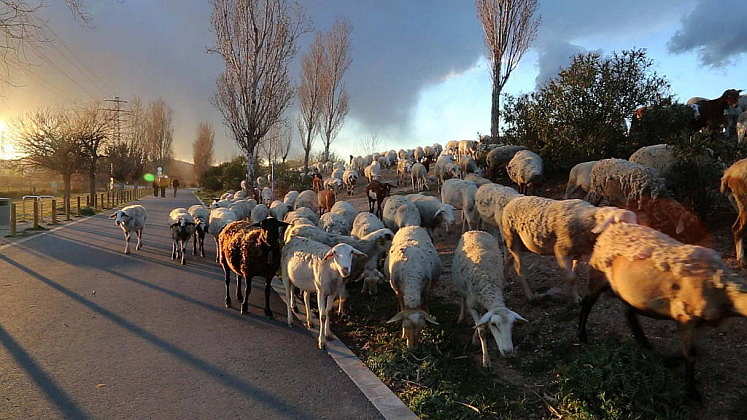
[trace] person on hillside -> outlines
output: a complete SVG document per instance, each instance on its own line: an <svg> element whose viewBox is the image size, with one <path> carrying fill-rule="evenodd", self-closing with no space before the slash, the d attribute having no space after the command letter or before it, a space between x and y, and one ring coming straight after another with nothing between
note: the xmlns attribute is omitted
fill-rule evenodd
<svg viewBox="0 0 747 420"><path fill-rule="evenodd" d="M174 199L176 196L177 190L180 184L178 179L174 178L172 181L172 185L173 189Z"/></svg>

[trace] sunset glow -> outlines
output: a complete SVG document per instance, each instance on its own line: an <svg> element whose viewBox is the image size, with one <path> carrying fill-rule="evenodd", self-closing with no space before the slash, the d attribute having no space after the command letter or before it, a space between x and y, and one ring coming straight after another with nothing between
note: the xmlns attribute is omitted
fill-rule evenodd
<svg viewBox="0 0 747 420"><path fill-rule="evenodd" d="M10 131L8 126L6 122L0 119L0 160L14 159L18 157L18 151L17 151Z"/></svg>

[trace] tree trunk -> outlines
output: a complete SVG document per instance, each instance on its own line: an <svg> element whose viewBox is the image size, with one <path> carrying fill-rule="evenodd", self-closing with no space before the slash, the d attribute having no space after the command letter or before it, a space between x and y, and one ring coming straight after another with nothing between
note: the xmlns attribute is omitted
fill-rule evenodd
<svg viewBox="0 0 747 420"><path fill-rule="evenodd" d="M70 207L71 185L71 173L63 173L64 194L63 198L64 202L64 207L66 214L69 212Z"/></svg>
<svg viewBox="0 0 747 420"><path fill-rule="evenodd" d="M307 140L305 145L304 146L304 172L308 174L309 168L309 163L310 147L307 148L306 145L310 145L311 139L311 132L309 132L307 136Z"/></svg>
<svg viewBox="0 0 747 420"><path fill-rule="evenodd" d="M255 187L254 165L255 163L255 154L252 150L252 152L246 152L245 155L247 167L246 170L247 182L247 186L251 188Z"/></svg>
<svg viewBox="0 0 747 420"><path fill-rule="evenodd" d="M96 169L96 165L93 163L89 169L89 193L91 197L91 205L95 210L96 206Z"/></svg>
<svg viewBox="0 0 747 420"><path fill-rule="evenodd" d="M491 99L491 141L494 143L498 143L499 137L500 109L500 97L502 86L500 83L501 63L500 61L496 61L493 70L493 81Z"/></svg>
<svg viewBox="0 0 747 420"><path fill-rule="evenodd" d="M323 156L323 163L324 163L328 162L329 158L330 141L330 137L328 134L325 140L325 148Z"/></svg>

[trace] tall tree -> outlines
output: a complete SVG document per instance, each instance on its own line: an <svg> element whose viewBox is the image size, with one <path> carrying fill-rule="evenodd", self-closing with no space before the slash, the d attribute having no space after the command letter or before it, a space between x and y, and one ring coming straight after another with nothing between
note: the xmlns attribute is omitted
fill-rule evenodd
<svg viewBox="0 0 747 420"><path fill-rule="evenodd" d="M254 167L257 147L270 128L278 122L293 98L294 91L287 68L295 55L298 38L306 31L305 25L306 19L299 5L283 0L211 0L213 10L211 25L216 37L215 46L209 50L223 57L225 67L217 82L217 89L213 102L223 116L225 124L229 127L238 146L247 159L246 180L249 185L254 185Z"/></svg>
<svg viewBox="0 0 747 420"><path fill-rule="evenodd" d="M202 182L203 177L205 173L212 165L214 156L214 142L215 132L212 124L206 121L202 121L198 126L197 133L197 137L193 144L193 158L194 168L198 181Z"/></svg>
<svg viewBox="0 0 747 420"><path fill-rule="evenodd" d="M491 135L493 142L497 142L499 134L500 114L500 96L503 88L524 54L535 38L541 21L539 17L534 17L537 6L537 0L476 0L477 13L484 30L485 42L491 64L490 71L492 80L491 107Z"/></svg>
<svg viewBox="0 0 747 420"><path fill-rule="evenodd" d="M304 153L304 170L308 173L309 158L315 135L319 132L323 105L323 90L322 75L324 71L325 54L324 49L324 39L322 34L318 33L308 52L302 57L302 67L301 82L298 90L299 102L299 118L297 123Z"/></svg>
<svg viewBox="0 0 747 420"><path fill-rule="evenodd" d="M166 167L173 157L173 110L167 105L163 99L160 98L148 105L145 126L146 127L145 136L146 145L149 155L149 160L156 166Z"/></svg>
<svg viewBox="0 0 747 420"><path fill-rule="evenodd" d="M77 138L72 135L71 124L71 115L69 111L46 109L41 109L23 116L17 121L16 126L19 148L23 156L21 163L27 166L46 169L59 173L63 177L64 191L64 205L66 209L70 209L71 177L77 171L81 163L80 145Z"/></svg>
<svg viewBox="0 0 747 420"><path fill-rule="evenodd" d="M351 27L346 21L337 21L328 33L323 35L324 55L324 64L321 81L322 94L321 127L324 143L323 161L328 162L330 146L341 128L349 109L348 95L343 82L344 74L352 62L349 51Z"/></svg>
<svg viewBox="0 0 747 420"><path fill-rule="evenodd" d="M98 168L99 161L102 156L107 142L111 137L114 119L115 117L110 113L102 109L101 104L97 103L93 103L75 111L72 126L73 134L77 139L80 145L85 169L89 178L89 192L92 199L91 203L95 208L96 204L96 175Z"/></svg>

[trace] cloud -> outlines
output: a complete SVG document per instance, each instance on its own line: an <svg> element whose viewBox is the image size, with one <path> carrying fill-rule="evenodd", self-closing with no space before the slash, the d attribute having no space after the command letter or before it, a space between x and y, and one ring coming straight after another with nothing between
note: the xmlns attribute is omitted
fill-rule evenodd
<svg viewBox="0 0 747 420"><path fill-rule="evenodd" d="M698 0L696 7L688 14L683 17L681 23L681 28L672 36L667 45L670 52L675 53L684 53L697 50L699 61L704 65L712 67L721 67L732 64L736 58L747 52L747 3L742 0L724 0L717 2L705 0Z"/></svg>
<svg viewBox="0 0 747 420"><path fill-rule="evenodd" d="M560 70L566 67L570 64L572 57L587 51L584 48L566 41L558 40L544 43L538 47L538 56L537 65L539 73L534 81L537 88L544 86L548 81L557 75Z"/></svg>

